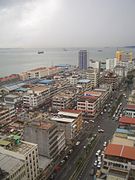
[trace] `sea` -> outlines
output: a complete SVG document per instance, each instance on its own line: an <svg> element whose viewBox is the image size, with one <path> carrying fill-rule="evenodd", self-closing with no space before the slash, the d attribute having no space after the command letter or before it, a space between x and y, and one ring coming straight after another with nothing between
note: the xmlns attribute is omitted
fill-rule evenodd
<svg viewBox="0 0 135 180"><path fill-rule="evenodd" d="M108 58L114 58L115 56L115 52L117 49L127 51L132 51L133 53L133 57L135 57L135 48L133 49L125 48L109 47L105 47L103 48L0 48L0 77L3 77L12 74L23 72L29 70L33 68L41 67L45 66L46 67L54 66L60 64L65 64L78 65L78 53L80 49L87 49L88 51L88 59L91 59L99 61L104 61ZM38 54L38 51L42 51L45 53Z"/></svg>

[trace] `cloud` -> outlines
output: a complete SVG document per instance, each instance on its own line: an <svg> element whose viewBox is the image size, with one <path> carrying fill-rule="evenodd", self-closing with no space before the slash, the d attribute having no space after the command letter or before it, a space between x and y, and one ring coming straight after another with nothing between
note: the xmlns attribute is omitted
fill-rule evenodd
<svg viewBox="0 0 135 180"><path fill-rule="evenodd" d="M133 0L91 0L0 0L0 43L1 41L0 47L50 47L71 46L115 46L129 44L134 44L134 38L135 25L133 24L134 20L133 18L135 15L135 1Z"/></svg>

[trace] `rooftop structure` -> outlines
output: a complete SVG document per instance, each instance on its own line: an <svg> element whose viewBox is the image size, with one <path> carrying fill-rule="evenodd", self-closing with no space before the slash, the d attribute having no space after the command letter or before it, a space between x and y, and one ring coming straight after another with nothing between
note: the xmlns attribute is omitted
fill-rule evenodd
<svg viewBox="0 0 135 180"><path fill-rule="evenodd" d="M115 156L128 159L133 160L135 160L135 147L125 146L117 144L110 144L106 147L105 154L106 155Z"/></svg>
<svg viewBox="0 0 135 180"><path fill-rule="evenodd" d="M126 124L135 125L135 118L125 117L127 116L123 116L119 119L119 123Z"/></svg>

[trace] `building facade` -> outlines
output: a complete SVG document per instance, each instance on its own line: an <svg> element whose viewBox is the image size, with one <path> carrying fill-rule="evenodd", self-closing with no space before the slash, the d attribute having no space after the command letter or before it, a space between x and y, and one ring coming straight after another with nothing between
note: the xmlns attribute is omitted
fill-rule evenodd
<svg viewBox="0 0 135 180"><path fill-rule="evenodd" d="M88 57L87 50L80 50L79 53L79 69L84 70L88 69L87 68L87 57L88 59L87 55Z"/></svg>

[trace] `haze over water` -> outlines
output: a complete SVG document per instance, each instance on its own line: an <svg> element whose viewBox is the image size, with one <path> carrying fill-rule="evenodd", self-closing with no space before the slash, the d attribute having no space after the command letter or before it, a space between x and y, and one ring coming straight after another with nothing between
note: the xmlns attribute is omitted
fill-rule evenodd
<svg viewBox="0 0 135 180"><path fill-rule="evenodd" d="M78 65L78 53L79 49L84 49L82 48L65 48L67 49L61 48L44 49L38 48L40 49L34 48L35 49L29 48L24 48L26 49L20 48L15 49L5 48L1 48L0 51L0 77L1 77L15 73L18 73L29 70L33 68L44 66L49 67L49 66L53 66L59 64L65 64ZM105 61L106 58L114 58L115 56L115 52L118 48L87 48L88 52L88 59L92 59L100 61ZM45 52L42 54L38 54L38 50L43 51ZM133 58L135 55L135 49L132 49L133 54ZM131 49L124 49L128 51ZM101 52L97 51L99 50L103 50ZM125 48L120 48L123 49Z"/></svg>

